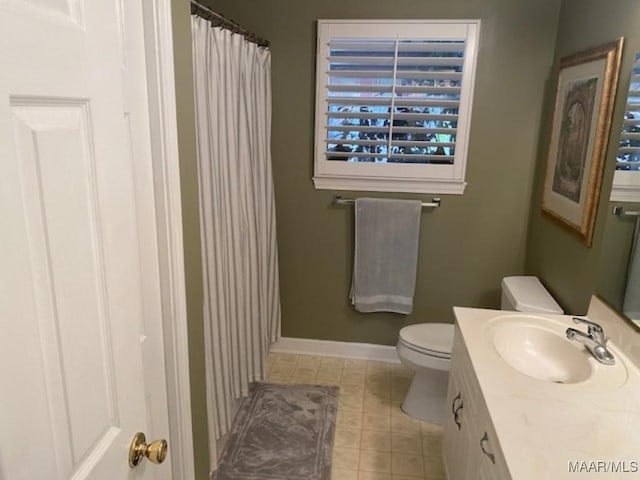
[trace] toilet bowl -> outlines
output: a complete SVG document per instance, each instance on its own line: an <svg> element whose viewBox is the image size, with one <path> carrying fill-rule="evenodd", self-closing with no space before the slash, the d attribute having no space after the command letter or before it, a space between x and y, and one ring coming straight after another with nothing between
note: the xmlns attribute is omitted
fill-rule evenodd
<svg viewBox="0 0 640 480"><path fill-rule="evenodd" d="M446 396L454 331L454 324L440 324L436 323L411 325L401 329L396 350L401 362L408 368L414 370L414 377L402 405L402 410L412 417L432 423L441 423L443 403Z"/></svg>
<svg viewBox="0 0 640 480"><path fill-rule="evenodd" d="M410 416L429 423L442 424L444 415L444 405L446 397L454 332L454 324L430 323L408 325L400 330L396 351L401 363L414 371L413 379L402 405L402 410ZM501 309L512 310L527 312L559 314L564 312L536 277L527 276L505 277L502 282L502 294Z"/></svg>

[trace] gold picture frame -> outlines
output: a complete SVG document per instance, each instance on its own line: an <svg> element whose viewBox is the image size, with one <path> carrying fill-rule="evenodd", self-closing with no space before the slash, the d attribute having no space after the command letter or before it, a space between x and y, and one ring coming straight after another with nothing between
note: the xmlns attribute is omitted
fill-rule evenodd
<svg viewBox="0 0 640 480"><path fill-rule="evenodd" d="M623 43L621 39L562 58L560 63L552 127L542 199L542 213L579 236L586 247L591 247L604 166L610 131L612 113L618 81Z"/></svg>

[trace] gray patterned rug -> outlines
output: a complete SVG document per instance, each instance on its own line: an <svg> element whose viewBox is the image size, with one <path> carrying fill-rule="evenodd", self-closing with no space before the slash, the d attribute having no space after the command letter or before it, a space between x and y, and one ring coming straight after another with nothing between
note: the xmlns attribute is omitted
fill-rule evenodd
<svg viewBox="0 0 640 480"><path fill-rule="evenodd" d="M249 397L243 401L230 432L215 479L220 480L329 480L331 476L331 462L337 405L338 388L326 386L254 383Z"/></svg>

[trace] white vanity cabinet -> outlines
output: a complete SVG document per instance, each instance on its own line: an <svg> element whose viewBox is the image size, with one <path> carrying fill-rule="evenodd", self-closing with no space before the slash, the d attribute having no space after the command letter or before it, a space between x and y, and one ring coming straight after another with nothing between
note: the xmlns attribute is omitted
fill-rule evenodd
<svg viewBox="0 0 640 480"><path fill-rule="evenodd" d="M495 433L467 351L457 326L456 327L448 389L444 427L443 449L444 461L449 480L507 480L511 479Z"/></svg>

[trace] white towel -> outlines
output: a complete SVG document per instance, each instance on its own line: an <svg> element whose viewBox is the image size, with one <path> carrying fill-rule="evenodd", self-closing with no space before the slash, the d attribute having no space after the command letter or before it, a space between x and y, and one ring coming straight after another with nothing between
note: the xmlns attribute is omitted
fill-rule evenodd
<svg viewBox="0 0 640 480"><path fill-rule="evenodd" d="M355 246L353 276L350 297L353 305L359 312L371 312L386 311L407 314L412 313L416 279L421 205L421 200L407 200L358 198L355 203Z"/></svg>

